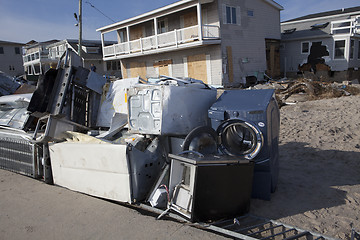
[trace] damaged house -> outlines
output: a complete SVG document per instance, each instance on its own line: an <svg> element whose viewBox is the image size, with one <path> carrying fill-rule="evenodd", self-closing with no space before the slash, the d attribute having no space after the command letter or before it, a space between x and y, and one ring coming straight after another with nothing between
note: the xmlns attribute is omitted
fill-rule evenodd
<svg viewBox="0 0 360 240"><path fill-rule="evenodd" d="M40 42L40 43L33 41L26 45L23 57L24 68L28 76L33 76L36 80L39 74L43 74L51 67L55 68L62 55L66 52L67 48L71 49L73 54L74 54L78 57L73 56L72 60L77 62L72 64L75 66L81 66L89 69L92 63L96 68L98 74L106 74L118 77L121 76L119 61L110 61L106 63L102 60L101 42L96 40L82 40L82 46L81 57L78 56L78 40L74 39L66 39L61 41L57 40L53 40L45 42Z"/></svg>
<svg viewBox="0 0 360 240"><path fill-rule="evenodd" d="M360 75L359 69L360 65L360 6L351 8L313 14L290 20L281 23L281 69L289 76L294 75L298 72L312 71L325 80L339 81L348 80L359 79Z"/></svg>
<svg viewBox="0 0 360 240"><path fill-rule="evenodd" d="M139 76L143 78L156 78L160 75L179 77L189 77L202 80L209 84L227 86L238 86L249 76L255 76L261 79L265 72L270 76L280 75L279 49L280 41L280 12L283 7L271 0L203 0L199 1L189 0L182 0L155 10L97 29L101 34L103 45L103 57L105 61L120 60L124 78L135 77ZM118 41L109 45L104 42L109 39Z"/></svg>

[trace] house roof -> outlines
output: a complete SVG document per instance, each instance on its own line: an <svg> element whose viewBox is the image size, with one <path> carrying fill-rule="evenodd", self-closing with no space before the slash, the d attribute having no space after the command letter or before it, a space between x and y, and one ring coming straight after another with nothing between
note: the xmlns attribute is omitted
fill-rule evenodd
<svg viewBox="0 0 360 240"><path fill-rule="evenodd" d="M22 46L26 44L23 43L20 43L8 41L4 41L0 40L0 44L7 45L18 45Z"/></svg>
<svg viewBox="0 0 360 240"><path fill-rule="evenodd" d="M296 22L294 21L308 20L317 18L328 17L336 15L345 14L349 14L357 12L360 12L360 7L354 7L350 8L347 8L330 11L311 14L296 18L281 22L283 23Z"/></svg>
<svg viewBox="0 0 360 240"><path fill-rule="evenodd" d="M175 9L180 8L180 7L189 5L190 6L194 6L199 2L202 4L213 2L215 0L180 0L180 1L173 3L157 9L136 16L116 23L99 28L95 31L107 31L120 26L123 25L128 25L134 22L134 24L142 20L142 19L146 19L150 18L155 15L162 14L162 12L165 16L171 9ZM262 0L265 2L278 9L279 10L283 10L284 8L279 4L272 0Z"/></svg>

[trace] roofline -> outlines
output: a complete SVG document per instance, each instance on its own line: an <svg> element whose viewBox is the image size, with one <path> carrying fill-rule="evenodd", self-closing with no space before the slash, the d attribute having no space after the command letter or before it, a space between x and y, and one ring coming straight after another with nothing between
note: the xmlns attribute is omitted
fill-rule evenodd
<svg viewBox="0 0 360 240"><path fill-rule="evenodd" d="M8 41L0 40L0 44L5 44L20 45L27 45L25 43L21 43Z"/></svg>
<svg viewBox="0 0 360 240"><path fill-rule="evenodd" d="M331 15L320 17L304 19L300 20L296 20L294 21L288 20L284 22L280 23L280 25L287 25L296 23L300 23L305 22L318 20L327 19L331 17L338 17L342 16L353 15L360 14L360 11L355 11L357 12L352 12L340 14Z"/></svg>
<svg viewBox="0 0 360 240"><path fill-rule="evenodd" d="M120 25L124 25L133 21L139 20L139 19L148 17L155 14L183 5L193 2L195 3L199 2L201 4L212 2L215 0L180 0L180 1L173 3L157 9L136 16L122 21L120 21L97 29L95 30L99 32L108 30L116 27ZM272 0L262 0L265 2L276 8L281 11L281 10L285 9L279 4Z"/></svg>
<svg viewBox="0 0 360 240"><path fill-rule="evenodd" d="M157 13L168 10L169 9L183 5L187 3L193 2L196 0L182 0L165 6L136 16L110 25L105 26L101 28L96 29L96 31L100 31L100 32L108 29L134 21L143 18L148 17Z"/></svg>
<svg viewBox="0 0 360 240"><path fill-rule="evenodd" d="M282 10L284 10L284 7L276 2L272 0L262 0L268 3L274 7L281 11Z"/></svg>

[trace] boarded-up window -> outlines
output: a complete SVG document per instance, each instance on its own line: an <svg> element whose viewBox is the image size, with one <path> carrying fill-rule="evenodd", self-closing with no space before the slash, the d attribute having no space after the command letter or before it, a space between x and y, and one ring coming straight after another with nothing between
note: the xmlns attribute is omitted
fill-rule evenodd
<svg viewBox="0 0 360 240"><path fill-rule="evenodd" d="M139 39L143 37L144 37L144 31L143 26L136 26L138 27L134 27L130 29L130 38L131 42L133 40Z"/></svg>
<svg viewBox="0 0 360 240"><path fill-rule="evenodd" d="M130 65L130 75L133 79L134 78L139 76L144 79L146 78L146 67L145 62L131 62Z"/></svg>
<svg viewBox="0 0 360 240"><path fill-rule="evenodd" d="M169 60L165 60L159 61L154 63L154 68L158 68L158 70L159 76L163 75L164 76L170 76L169 67L170 64L172 64L172 60L170 58Z"/></svg>
<svg viewBox="0 0 360 240"><path fill-rule="evenodd" d="M204 54L200 54L198 55L188 56L187 59L187 63L188 77L196 79L201 80L206 83L207 83L207 74L206 55Z"/></svg>

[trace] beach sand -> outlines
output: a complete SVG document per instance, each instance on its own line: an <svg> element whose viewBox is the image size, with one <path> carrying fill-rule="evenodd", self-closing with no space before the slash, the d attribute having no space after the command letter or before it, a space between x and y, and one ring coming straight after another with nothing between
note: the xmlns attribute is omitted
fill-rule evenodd
<svg viewBox="0 0 360 240"><path fill-rule="evenodd" d="M302 102L292 105L288 105L281 108L281 123L279 147L280 155L280 173L277 191L272 196L271 201L252 200L251 207L251 212L256 215L262 216L304 229L320 233L332 237L343 239L349 239L353 223L356 230L360 230L360 110L360 96L348 96L344 97Z"/></svg>

